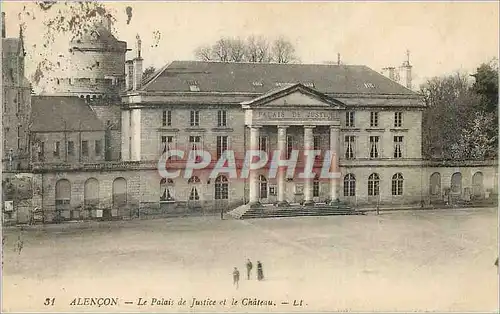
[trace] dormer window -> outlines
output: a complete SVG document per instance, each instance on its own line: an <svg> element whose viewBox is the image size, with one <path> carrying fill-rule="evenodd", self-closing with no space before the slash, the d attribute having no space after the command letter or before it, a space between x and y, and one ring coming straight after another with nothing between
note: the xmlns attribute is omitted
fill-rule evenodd
<svg viewBox="0 0 500 314"><path fill-rule="evenodd" d="M189 81L186 83L188 83L190 90L190 91L195 92L199 92L200 90L199 85L197 81Z"/></svg>

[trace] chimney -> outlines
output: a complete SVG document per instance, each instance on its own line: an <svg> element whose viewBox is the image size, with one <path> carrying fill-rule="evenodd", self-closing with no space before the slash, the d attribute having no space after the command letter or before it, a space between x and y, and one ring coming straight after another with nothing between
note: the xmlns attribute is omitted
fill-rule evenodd
<svg viewBox="0 0 500 314"><path fill-rule="evenodd" d="M382 71L383 75L387 76L388 78L392 80L397 81L396 74L396 68L394 67L385 67L387 68L383 68Z"/></svg>
<svg viewBox="0 0 500 314"><path fill-rule="evenodd" d="M6 38L6 33L5 18L5 14L6 16L5 12L2 12L2 38Z"/></svg>
<svg viewBox="0 0 500 314"><path fill-rule="evenodd" d="M401 68L400 66L401 80L401 84L405 86L406 88L411 89L412 89L412 66L411 66L409 58L410 54L409 50L407 50L406 55L407 55L407 59L403 62Z"/></svg>
<svg viewBox="0 0 500 314"><path fill-rule="evenodd" d="M125 63L125 84L126 90L128 90L132 89L134 77L134 67L133 60L127 60Z"/></svg>
<svg viewBox="0 0 500 314"><path fill-rule="evenodd" d="M141 87L143 71L143 60L141 56L141 40L139 35L137 33L136 40L136 51L137 55L135 59L134 57L133 64L133 80L132 85L133 90L137 90Z"/></svg>
<svg viewBox="0 0 500 314"><path fill-rule="evenodd" d="M341 56L339 52L337 55L337 65L341 65Z"/></svg>

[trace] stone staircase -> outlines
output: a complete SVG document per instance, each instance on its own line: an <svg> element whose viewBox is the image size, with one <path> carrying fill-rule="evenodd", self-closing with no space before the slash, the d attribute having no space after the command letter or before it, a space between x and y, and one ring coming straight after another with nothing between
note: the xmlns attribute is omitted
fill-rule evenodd
<svg viewBox="0 0 500 314"><path fill-rule="evenodd" d="M242 205L227 213L227 214L236 219L270 218L289 217L314 216L350 215L356 215L365 214L362 212L356 211L345 204L340 202L328 203L317 203L312 206L305 206L298 204L291 204L285 207L277 207L271 204L269 205L263 205L256 207L252 207L247 204Z"/></svg>

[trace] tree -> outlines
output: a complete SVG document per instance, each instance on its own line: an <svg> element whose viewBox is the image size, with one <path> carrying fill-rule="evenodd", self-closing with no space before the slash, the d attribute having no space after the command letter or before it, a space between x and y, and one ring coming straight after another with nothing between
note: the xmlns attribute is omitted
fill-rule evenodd
<svg viewBox="0 0 500 314"><path fill-rule="evenodd" d="M295 61L296 58L295 53L295 49L291 43L283 37L280 37L273 42L272 50L273 56L273 61L277 63L289 63Z"/></svg>
<svg viewBox="0 0 500 314"><path fill-rule="evenodd" d="M459 145L461 142L461 135L459 131L465 128L471 115L471 109L479 104L479 98L472 91L465 75L457 73L457 74L444 77L436 77L428 81L421 88L421 92L426 102L427 108L423 114L422 128L423 130L422 139L424 156L428 158L447 159L464 159L463 147Z"/></svg>
<svg viewBox="0 0 500 314"><path fill-rule="evenodd" d="M436 77L427 81L421 88L421 92L427 104L427 109L423 112L422 131L423 156L432 159L453 159L458 160L471 159L482 160L497 156L498 138L498 125L495 112L488 112L485 97L477 92L477 82L471 85L466 74L458 74L442 77Z"/></svg>
<svg viewBox="0 0 500 314"><path fill-rule="evenodd" d="M156 70L154 66L150 66L146 68L143 72L142 80L146 80L147 79L156 72Z"/></svg>
<svg viewBox="0 0 500 314"><path fill-rule="evenodd" d="M246 43L246 49L245 54L247 62L271 62L271 57L269 51L269 44L267 40L261 36L257 37L252 35L247 38Z"/></svg>
<svg viewBox="0 0 500 314"><path fill-rule="evenodd" d="M488 112L498 112L498 65L495 59L489 63L484 63L480 65L477 69L476 73L472 75L475 79L475 83L473 85L473 90L482 97L482 104L484 105L484 109Z"/></svg>
<svg viewBox="0 0 500 314"><path fill-rule="evenodd" d="M35 71L32 75L32 79L36 88L40 84L41 80L50 76L49 73L55 70L55 65L59 62L55 59L61 56L54 53L52 47L56 39L64 41L75 40L82 36L90 30L94 28L96 24L113 24L116 20L112 11L108 8L104 2L94 1L40 1L36 2L24 2L22 9L18 14L18 18L23 31L26 31L28 25L37 18L41 18L44 31L42 35L42 42L39 44L33 44L32 47L28 48L30 52L27 56L35 63Z"/></svg>
<svg viewBox="0 0 500 314"><path fill-rule="evenodd" d="M221 38L212 45L206 45L196 48L194 52L196 59L203 61L241 62L243 61L250 62L265 62L288 63L296 61L295 50L294 45L283 37L278 38L270 44L268 40L261 36L255 36L251 35L245 40L238 38Z"/></svg>
<svg viewBox="0 0 500 314"><path fill-rule="evenodd" d="M203 61L209 61L213 60L212 48L209 46L201 46L197 48L196 47L195 54L196 59Z"/></svg>

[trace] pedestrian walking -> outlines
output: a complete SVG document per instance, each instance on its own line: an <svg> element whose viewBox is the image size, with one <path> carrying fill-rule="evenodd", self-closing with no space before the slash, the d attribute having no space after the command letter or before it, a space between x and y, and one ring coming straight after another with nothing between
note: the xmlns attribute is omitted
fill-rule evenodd
<svg viewBox="0 0 500 314"><path fill-rule="evenodd" d="M259 260L257 263L257 279L260 281L264 279L263 268L263 266L261 262Z"/></svg>
<svg viewBox="0 0 500 314"><path fill-rule="evenodd" d="M235 285L237 290L239 288L239 284L240 274L238 269L236 268L238 267L234 267L233 276L233 285Z"/></svg>
<svg viewBox="0 0 500 314"><path fill-rule="evenodd" d="M499 258L497 257L496 261L495 261L494 265L498 267Z"/></svg>
<svg viewBox="0 0 500 314"><path fill-rule="evenodd" d="M21 240L21 235L18 235L17 246L19 256L23 248L23 243L24 245L22 238Z"/></svg>
<svg viewBox="0 0 500 314"><path fill-rule="evenodd" d="M247 275L247 280L250 280L251 271L253 267L253 265L249 258L246 263Z"/></svg>
<svg viewBox="0 0 500 314"><path fill-rule="evenodd" d="M222 208L220 214L221 220L224 220L224 211Z"/></svg>

